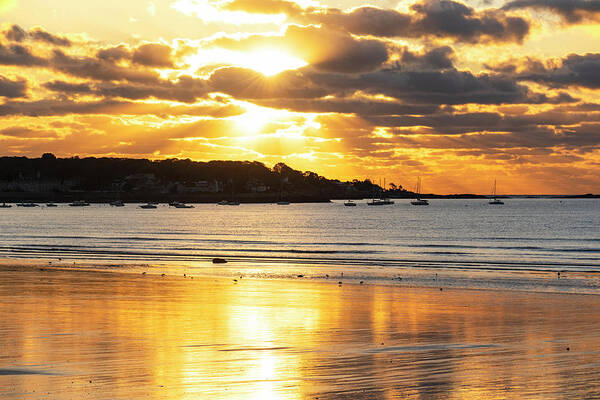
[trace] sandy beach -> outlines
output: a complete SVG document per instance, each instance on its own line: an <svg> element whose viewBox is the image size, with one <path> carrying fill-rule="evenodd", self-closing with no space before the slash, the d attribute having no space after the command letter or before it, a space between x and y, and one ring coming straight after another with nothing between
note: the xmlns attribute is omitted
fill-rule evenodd
<svg viewBox="0 0 600 400"><path fill-rule="evenodd" d="M400 398L431 399L578 399L599 397L600 320L596 314L600 298L592 295L406 287L298 280L271 280L170 276L58 270L3 265L0 270L0 350L0 399L387 399Z"/></svg>

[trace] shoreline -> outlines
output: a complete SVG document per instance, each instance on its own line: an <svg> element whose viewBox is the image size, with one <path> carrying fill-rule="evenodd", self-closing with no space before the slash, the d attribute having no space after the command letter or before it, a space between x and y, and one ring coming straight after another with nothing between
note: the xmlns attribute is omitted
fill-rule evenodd
<svg viewBox="0 0 600 400"><path fill-rule="evenodd" d="M22 259L0 258L0 271L32 271L37 269L41 272L77 272L159 276L172 278L179 277L190 279L216 279L297 282L317 282L340 286L344 284L351 285L409 288L479 290L511 292L600 295L600 275L596 272L562 272L558 276L555 271L525 270L480 270L419 266L395 268L378 267L362 268L355 270L346 265L315 266L308 264L281 264L273 268L273 264L249 264L241 262L232 262L225 264L214 264L207 262L182 264L178 263L167 264L147 262L129 263L109 262L101 263L83 260L64 262L45 259Z"/></svg>

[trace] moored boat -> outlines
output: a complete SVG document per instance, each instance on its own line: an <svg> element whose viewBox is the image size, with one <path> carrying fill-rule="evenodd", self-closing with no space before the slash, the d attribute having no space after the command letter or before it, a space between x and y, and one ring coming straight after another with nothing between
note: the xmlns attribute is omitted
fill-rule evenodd
<svg viewBox="0 0 600 400"><path fill-rule="evenodd" d="M495 178L494 183L494 184L492 192L492 198L489 202L490 205L504 205L504 202L497 198L496 187L496 185L497 183Z"/></svg>
<svg viewBox="0 0 600 400"><path fill-rule="evenodd" d="M90 203L86 202L82 200L77 200L79 201L75 201L69 204L69 206L74 207L85 207L90 206Z"/></svg>
<svg viewBox="0 0 600 400"><path fill-rule="evenodd" d="M415 192L416 196L416 200L411 201L411 205L420 206L428 206L429 204L428 200L426 199L421 199L421 179L419 176L418 178Z"/></svg>

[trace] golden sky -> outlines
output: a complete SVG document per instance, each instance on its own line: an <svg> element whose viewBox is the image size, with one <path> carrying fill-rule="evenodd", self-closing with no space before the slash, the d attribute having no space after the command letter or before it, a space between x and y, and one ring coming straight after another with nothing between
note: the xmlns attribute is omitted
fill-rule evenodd
<svg viewBox="0 0 600 400"><path fill-rule="evenodd" d="M500 193L535 193L558 194L600 192L600 0L402 0L398 1L224 0L0 0L0 155L39 156L46 151L61 156L113 156L124 157L256 160L269 165L282 161L297 169L311 170L331 178L383 179L412 188L420 175L425 193L488 193L497 178Z"/></svg>

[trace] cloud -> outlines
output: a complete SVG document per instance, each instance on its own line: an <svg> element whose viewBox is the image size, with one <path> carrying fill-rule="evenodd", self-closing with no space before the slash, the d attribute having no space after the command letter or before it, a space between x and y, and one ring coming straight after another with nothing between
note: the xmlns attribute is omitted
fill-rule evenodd
<svg viewBox="0 0 600 400"><path fill-rule="evenodd" d="M149 70L131 68L117 65L112 62L97 58L87 56L79 57L72 56L65 53L60 50L54 50L49 62L51 68L76 77L107 81L126 81L146 83L153 83L158 81L159 77L156 72Z"/></svg>
<svg viewBox="0 0 600 400"><path fill-rule="evenodd" d="M58 80L47 82L43 86L50 90L68 95L92 95L111 98L116 97L134 100L139 100L151 98L184 102L191 103L206 95L209 89L204 79L193 78L189 76L180 76L177 81L159 80L155 81L150 84L140 83L114 83L110 82L78 83L76 84Z"/></svg>
<svg viewBox="0 0 600 400"><path fill-rule="evenodd" d="M0 43L0 65L6 65L30 67L37 66L44 66L48 65L48 61L45 59L34 55L29 48L19 44L11 44L6 46Z"/></svg>
<svg viewBox="0 0 600 400"><path fill-rule="evenodd" d="M57 133L52 131L47 130L43 130L33 129L26 127L18 127L14 126L16 127L11 127L0 130L0 136L7 136L15 138L26 138L30 139L35 138L54 138L58 137Z"/></svg>
<svg viewBox="0 0 600 400"><path fill-rule="evenodd" d="M14 80L10 80L10 79L0 75L0 97L13 98L26 97L27 87L27 82L25 79L21 78Z"/></svg>
<svg viewBox="0 0 600 400"><path fill-rule="evenodd" d="M39 41L58 46L71 47L72 43L68 38L55 35L48 32L39 27L36 27L29 31L29 36L32 40Z"/></svg>
<svg viewBox="0 0 600 400"><path fill-rule="evenodd" d="M600 88L600 54L596 53L590 53L582 55L571 54L561 59L541 60L529 57L519 60L513 60L493 65L487 65L490 69L512 74L516 80L520 80L536 82L545 84L551 87L561 87L576 86L594 89Z"/></svg>
<svg viewBox="0 0 600 400"><path fill-rule="evenodd" d="M24 41L27 37L27 32L17 25L12 25L8 30L4 32L5 37L9 40L19 42Z"/></svg>
<svg viewBox="0 0 600 400"><path fill-rule="evenodd" d="M73 44L69 39L63 36L59 36L48 32L41 27L34 27L28 32L21 28L20 26L13 24L9 29L3 32L4 36L10 41L17 42L22 42L28 40L37 41L57 46L69 47Z"/></svg>
<svg viewBox="0 0 600 400"><path fill-rule="evenodd" d="M138 115L143 116L152 115L162 118L170 118L174 116L201 116L219 118L224 118L242 114L246 111L243 108L229 103L214 103L195 105L175 105L160 103L142 103L110 99L105 99L97 101L79 101L64 99L48 99L35 101L9 101L0 105L0 116L52 117L77 114L82 115L96 114L101 115Z"/></svg>
<svg viewBox="0 0 600 400"><path fill-rule="evenodd" d="M488 74L484 73L476 75L468 71L461 71L454 69L438 70L405 70L400 67L396 67L349 77L337 74L314 74L310 76L314 85L320 87L329 88L332 93L340 92L347 93L359 90L372 95L384 95L400 100L418 104L444 104L451 105L475 103L480 104L494 104L539 103L545 98L532 92L525 86L519 84L509 77L498 74Z"/></svg>
<svg viewBox="0 0 600 400"><path fill-rule="evenodd" d="M521 43L529 32L529 22L520 17L506 15L502 10L486 10L478 12L473 9L461 3L449 0L425 0L410 7L418 15L413 22L413 32L417 35L430 35L442 38L451 37L461 41L474 43L481 42L514 42Z"/></svg>
<svg viewBox="0 0 600 400"><path fill-rule="evenodd" d="M290 53L294 54L303 60L310 63L319 70L346 73L354 73L375 70L388 60L388 50L385 43L378 40L357 38L342 30L325 27L289 25L282 36L252 35L246 38L238 39L227 37L222 37L213 41L213 45L223 48L240 51L260 50L262 48L273 48L289 49Z"/></svg>
<svg viewBox="0 0 600 400"><path fill-rule="evenodd" d="M458 42L474 43L503 42L512 42L521 43L528 34L531 26L528 21L522 17L509 15L503 10L493 9L478 11L462 3L450 0L424 0L411 5L408 14L392 9L385 9L368 6L359 7L347 12L334 8L314 10L303 15L304 21L320 23L330 27L340 27L354 34L384 37L426 38L451 39Z"/></svg>
<svg viewBox="0 0 600 400"><path fill-rule="evenodd" d="M540 10L547 10L555 13L561 16L568 24L577 24L586 21L600 21L600 0L515 0L508 3L502 8L506 10L529 8Z"/></svg>
<svg viewBox="0 0 600 400"><path fill-rule="evenodd" d="M132 57L132 61L137 64L152 67L166 67L171 68L175 66L172 57L172 49L167 45L152 43L142 45L135 49Z"/></svg>
<svg viewBox="0 0 600 400"><path fill-rule="evenodd" d="M454 49L449 46L443 46L430 49L426 49L420 53L412 52L406 48L402 49L400 60L401 64L404 68L419 69L421 70L426 69L432 69L437 70L454 68L453 67L455 56Z"/></svg>
<svg viewBox="0 0 600 400"><path fill-rule="evenodd" d="M267 77L255 71L249 69L234 67L217 69L211 76L207 83L212 91L225 93L237 98L244 99L256 99L317 98L326 96L328 93L326 89L316 86L306 79L302 71L287 71L272 77Z"/></svg>

